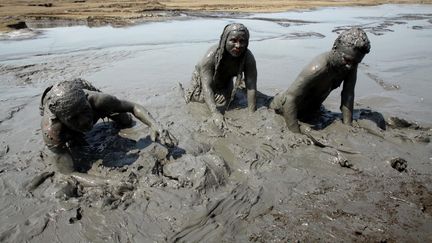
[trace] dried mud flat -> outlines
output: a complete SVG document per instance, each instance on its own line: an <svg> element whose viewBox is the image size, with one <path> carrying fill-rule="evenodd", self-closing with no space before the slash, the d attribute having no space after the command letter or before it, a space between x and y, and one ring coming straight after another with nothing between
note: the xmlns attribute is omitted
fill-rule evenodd
<svg viewBox="0 0 432 243"><path fill-rule="evenodd" d="M317 130L311 130L312 138L291 134L285 127L284 120L265 106L268 97L260 95L257 112L250 114L246 111L244 94L239 92L235 104L226 114L229 126L226 132L222 133L205 120L209 111L201 104L184 105L178 85L143 87L137 84L131 90L117 83L100 88L121 97L136 101L146 106L156 118L166 125L180 141L178 147L169 149L150 141L148 128L138 123L131 128L120 130L108 121L101 121L86 138L90 144L87 160L92 166L86 174L71 172L66 168L67 161L58 161L43 145L40 132L38 108L40 95L44 87L61 78L85 77L132 57L133 51L89 50L85 51L25 58L0 64L1 85L9 90L2 92L2 103L0 121L0 216L0 242L9 242L276 242L309 241L425 242L432 241L430 230L432 226L432 169L431 124L421 124L397 118L397 114L384 114L357 103L353 127L344 126L339 120L340 113L326 112L316 124ZM364 65L361 70L369 76L369 67ZM385 90L389 83L376 81Z"/></svg>

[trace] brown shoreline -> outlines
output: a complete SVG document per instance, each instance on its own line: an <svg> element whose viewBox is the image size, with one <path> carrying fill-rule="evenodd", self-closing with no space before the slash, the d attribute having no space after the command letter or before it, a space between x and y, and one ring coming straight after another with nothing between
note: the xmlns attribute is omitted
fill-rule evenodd
<svg viewBox="0 0 432 243"><path fill-rule="evenodd" d="M387 4L432 4L432 0L416 0L412 1L404 0L362 0L354 2L350 1L339 1L335 0L329 1L271 0L255 2L243 0L206 0L202 1L182 0L162 0L158 1L128 0L40 0L36 1L32 0L24 0L17 2L14 0L4 0L0 5L0 31L9 31L20 28L24 28L26 23L30 22L36 25L41 22L68 22L78 24L87 24L91 26L107 25L120 26L128 25L138 22L163 20L180 16L183 13L208 12L214 12L218 11L223 12L243 13L258 12L275 12L286 11L296 9L308 9L316 7L343 6L357 6Z"/></svg>

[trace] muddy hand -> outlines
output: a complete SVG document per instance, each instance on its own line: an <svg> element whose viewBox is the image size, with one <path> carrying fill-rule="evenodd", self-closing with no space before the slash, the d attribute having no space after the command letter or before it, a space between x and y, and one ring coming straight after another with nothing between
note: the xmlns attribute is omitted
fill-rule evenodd
<svg viewBox="0 0 432 243"><path fill-rule="evenodd" d="M211 119L214 124L220 129L228 128L227 127L227 125L225 120L222 114L218 113L214 113L216 114L213 114L212 119Z"/></svg>
<svg viewBox="0 0 432 243"><path fill-rule="evenodd" d="M225 101L225 96L224 96L220 94L215 94L215 102L218 104L223 104Z"/></svg>
<svg viewBox="0 0 432 243"><path fill-rule="evenodd" d="M315 144L316 144L317 140L310 134L311 132L311 128L308 126L304 126L306 125L299 124L299 129L300 133L293 133L296 135L294 136L296 141L301 143L310 145Z"/></svg>
<svg viewBox="0 0 432 243"><path fill-rule="evenodd" d="M151 134L151 140L153 141L157 141L157 139L160 143L169 147L173 147L177 145L178 144L178 140L171 134L165 129L154 129Z"/></svg>

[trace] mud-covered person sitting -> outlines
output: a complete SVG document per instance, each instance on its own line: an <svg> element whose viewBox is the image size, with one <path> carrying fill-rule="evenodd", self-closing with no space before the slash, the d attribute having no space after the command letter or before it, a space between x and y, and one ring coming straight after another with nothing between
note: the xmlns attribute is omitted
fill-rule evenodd
<svg viewBox="0 0 432 243"><path fill-rule="evenodd" d="M256 90L257 74L255 58L252 53L248 48L249 40L249 31L243 24L235 23L225 26L218 45L215 45L210 48L202 59L195 67L192 77L191 86L185 93L185 98L187 103L192 101L206 103L212 115L212 121L220 128L226 126L224 118L222 114L217 108L217 106L228 108L234 94L240 83L244 81L247 91L248 108L252 112L256 110ZM236 77L236 86L233 85L233 78Z"/></svg>
<svg viewBox="0 0 432 243"><path fill-rule="evenodd" d="M301 72L296 79L286 91L275 96L269 107L273 109L284 116L287 126L292 132L300 133L300 126L297 120L315 113L320 110L322 104L331 91L339 87L343 81L343 86L341 94L341 103L340 107L344 124L352 124L352 118L354 99L354 92L357 76L357 71L358 65L370 50L370 42L365 32L359 28L352 28L341 33L336 40L331 51L323 53L313 59Z"/></svg>
<svg viewBox="0 0 432 243"><path fill-rule="evenodd" d="M132 125L132 118L128 113L132 114L139 120L151 128L151 139L154 141L158 140L163 144L170 146L175 146L178 142L168 131L163 129L160 125L143 106L129 101L119 99L114 96L103 93L88 82L82 79L76 79L71 81L63 81L47 88L44 92L41 100L40 111L43 117L41 124L43 139L48 148L57 154L68 155L72 157L74 163L75 169L80 170L80 166L77 160L85 146L84 134L92 129L93 125L101 118L109 118L121 126L126 127Z"/></svg>

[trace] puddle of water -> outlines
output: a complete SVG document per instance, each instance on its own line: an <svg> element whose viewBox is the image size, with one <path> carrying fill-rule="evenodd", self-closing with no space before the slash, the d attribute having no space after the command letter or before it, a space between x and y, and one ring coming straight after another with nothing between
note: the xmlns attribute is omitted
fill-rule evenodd
<svg viewBox="0 0 432 243"><path fill-rule="evenodd" d="M107 90L116 92L129 88L150 88L160 93L168 87L173 87L178 82L188 83L194 66L212 44L216 43L224 26L232 22L243 22L251 32L250 48L256 57L259 75L258 86L260 90L272 95L287 88L303 67L315 56L330 49L337 35L334 30L345 26L360 25L367 29L372 46L371 53L366 56L360 69L356 89L356 101L375 110L404 116L423 122L432 123L431 100L428 95L431 90L428 77L431 75L432 51L429 44L432 39L432 5L383 5L370 7L348 7L326 8L310 11L296 11L283 13L257 14L238 19L222 18L200 18L187 20L150 23L124 28L101 27L95 28L80 26L45 29L42 35L36 39L0 42L0 64L16 65L21 62L43 62L51 56L74 54L91 55L96 52L125 52L129 53L125 58L105 65L93 72L86 73L85 77ZM326 103L331 107L338 108L340 89L334 92ZM379 85L379 80L389 85L397 85L401 89L387 90ZM375 97L380 97L384 100L394 102L381 102ZM304 24L298 20L310 22Z"/></svg>

